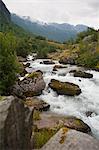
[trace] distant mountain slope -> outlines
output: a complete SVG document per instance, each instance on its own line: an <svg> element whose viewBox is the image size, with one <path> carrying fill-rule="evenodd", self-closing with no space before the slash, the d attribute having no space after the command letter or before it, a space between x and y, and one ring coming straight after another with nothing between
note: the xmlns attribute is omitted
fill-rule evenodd
<svg viewBox="0 0 99 150"><path fill-rule="evenodd" d="M74 26L66 23L62 24L54 23L46 24L48 23L42 23L37 21L33 21L28 17L22 17L22 18L14 14L12 14L12 21L18 25L24 28L24 29L29 31L35 34L39 35L44 36L49 39L52 40L62 42L66 41L73 38L74 39L76 37L77 33L87 30L87 26L81 25Z"/></svg>

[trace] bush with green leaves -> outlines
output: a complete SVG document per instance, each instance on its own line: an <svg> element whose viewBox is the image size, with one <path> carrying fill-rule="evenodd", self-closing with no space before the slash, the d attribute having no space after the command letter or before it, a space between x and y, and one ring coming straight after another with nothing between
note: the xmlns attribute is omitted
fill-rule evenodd
<svg viewBox="0 0 99 150"><path fill-rule="evenodd" d="M14 83L16 78L16 74L18 71L18 64L15 50L16 46L16 38L9 33L5 34L4 33L0 33L0 95L8 95L9 93L10 88Z"/></svg>

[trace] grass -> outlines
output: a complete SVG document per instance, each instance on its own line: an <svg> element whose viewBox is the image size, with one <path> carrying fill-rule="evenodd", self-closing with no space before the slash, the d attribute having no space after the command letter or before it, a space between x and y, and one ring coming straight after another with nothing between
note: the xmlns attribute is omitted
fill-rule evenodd
<svg viewBox="0 0 99 150"><path fill-rule="evenodd" d="M51 129L41 129L39 130L37 131L39 132L34 132L33 142L35 143L33 143L34 147L32 148L36 149L38 149L41 148L53 135L58 131Z"/></svg>
<svg viewBox="0 0 99 150"><path fill-rule="evenodd" d="M0 101L3 101L5 98L5 96L0 96Z"/></svg>
<svg viewBox="0 0 99 150"><path fill-rule="evenodd" d="M33 120L36 121L41 119L40 114L40 112L36 110L34 110L33 116Z"/></svg>

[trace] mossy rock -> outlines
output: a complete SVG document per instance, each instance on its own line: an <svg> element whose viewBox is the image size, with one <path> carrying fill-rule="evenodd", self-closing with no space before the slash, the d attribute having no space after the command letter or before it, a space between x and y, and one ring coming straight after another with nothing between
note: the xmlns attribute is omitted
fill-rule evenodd
<svg viewBox="0 0 99 150"><path fill-rule="evenodd" d="M80 71L75 71L74 73L74 77L89 78L93 78L93 74L88 73Z"/></svg>
<svg viewBox="0 0 99 150"><path fill-rule="evenodd" d="M42 76L43 72L42 74L42 71L38 70L28 75L28 78L33 78L31 79L37 78L41 76Z"/></svg>
<svg viewBox="0 0 99 150"><path fill-rule="evenodd" d="M53 90L57 92L57 94L61 95L65 95L72 96L79 95L81 92L81 90L78 85L72 83L66 82L61 82L57 80L54 79L53 78L49 84L49 87L53 89Z"/></svg>
<svg viewBox="0 0 99 150"><path fill-rule="evenodd" d="M75 117L70 117L66 118L66 119L64 123L64 126L68 128L77 130L83 132L87 133L92 131L91 130L89 126L80 119L79 119Z"/></svg>
<svg viewBox="0 0 99 150"><path fill-rule="evenodd" d="M38 78L39 77L39 73L38 72L34 72L30 74L29 73L28 77L34 79L34 78Z"/></svg>

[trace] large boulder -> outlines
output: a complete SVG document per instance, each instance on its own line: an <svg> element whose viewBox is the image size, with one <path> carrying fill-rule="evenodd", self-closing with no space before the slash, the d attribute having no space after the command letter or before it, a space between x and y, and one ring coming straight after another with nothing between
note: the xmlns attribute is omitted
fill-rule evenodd
<svg viewBox="0 0 99 150"><path fill-rule="evenodd" d="M49 87L53 89L53 90L57 92L57 94L62 95L67 95L72 96L79 95L81 92L81 90L78 85L72 83L66 82L61 82L57 80L54 79L53 78L49 84Z"/></svg>
<svg viewBox="0 0 99 150"><path fill-rule="evenodd" d="M93 74L88 73L80 71L75 71L74 73L74 77L89 78L93 78Z"/></svg>
<svg viewBox="0 0 99 150"><path fill-rule="evenodd" d="M25 107L22 101L18 99L13 97L14 96L10 96L8 97L2 98L4 99L0 101L0 149L3 150L21 150L25 149L27 150L31 150L31 137L32 133L33 119L33 108L29 109L28 107Z"/></svg>
<svg viewBox="0 0 99 150"><path fill-rule="evenodd" d="M91 130L89 126L80 119L73 117L70 117L66 118L66 119L64 123L64 126L70 128L70 129L74 129L79 131L87 133L91 132Z"/></svg>
<svg viewBox="0 0 99 150"><path fill-rule="evenodd" d="M74 130L68 130L67 128L63 128L59 130L56 134L57 135L55 135L40 149L43 150L98 150L99 148L99 140L98 140L87 134Z"/></svg>
<svg viewBox="0 0 99 150"><path fill-rule="evenodd" d="M41 71L37 71L35 72L34 72L30 74L21 81L17 81L15 85L14 84L12 92L14 96L15 94L16 96L24 98L27 97L37 96L41 94L45 87L45 83L43 79L43 76Z"/></svg>

